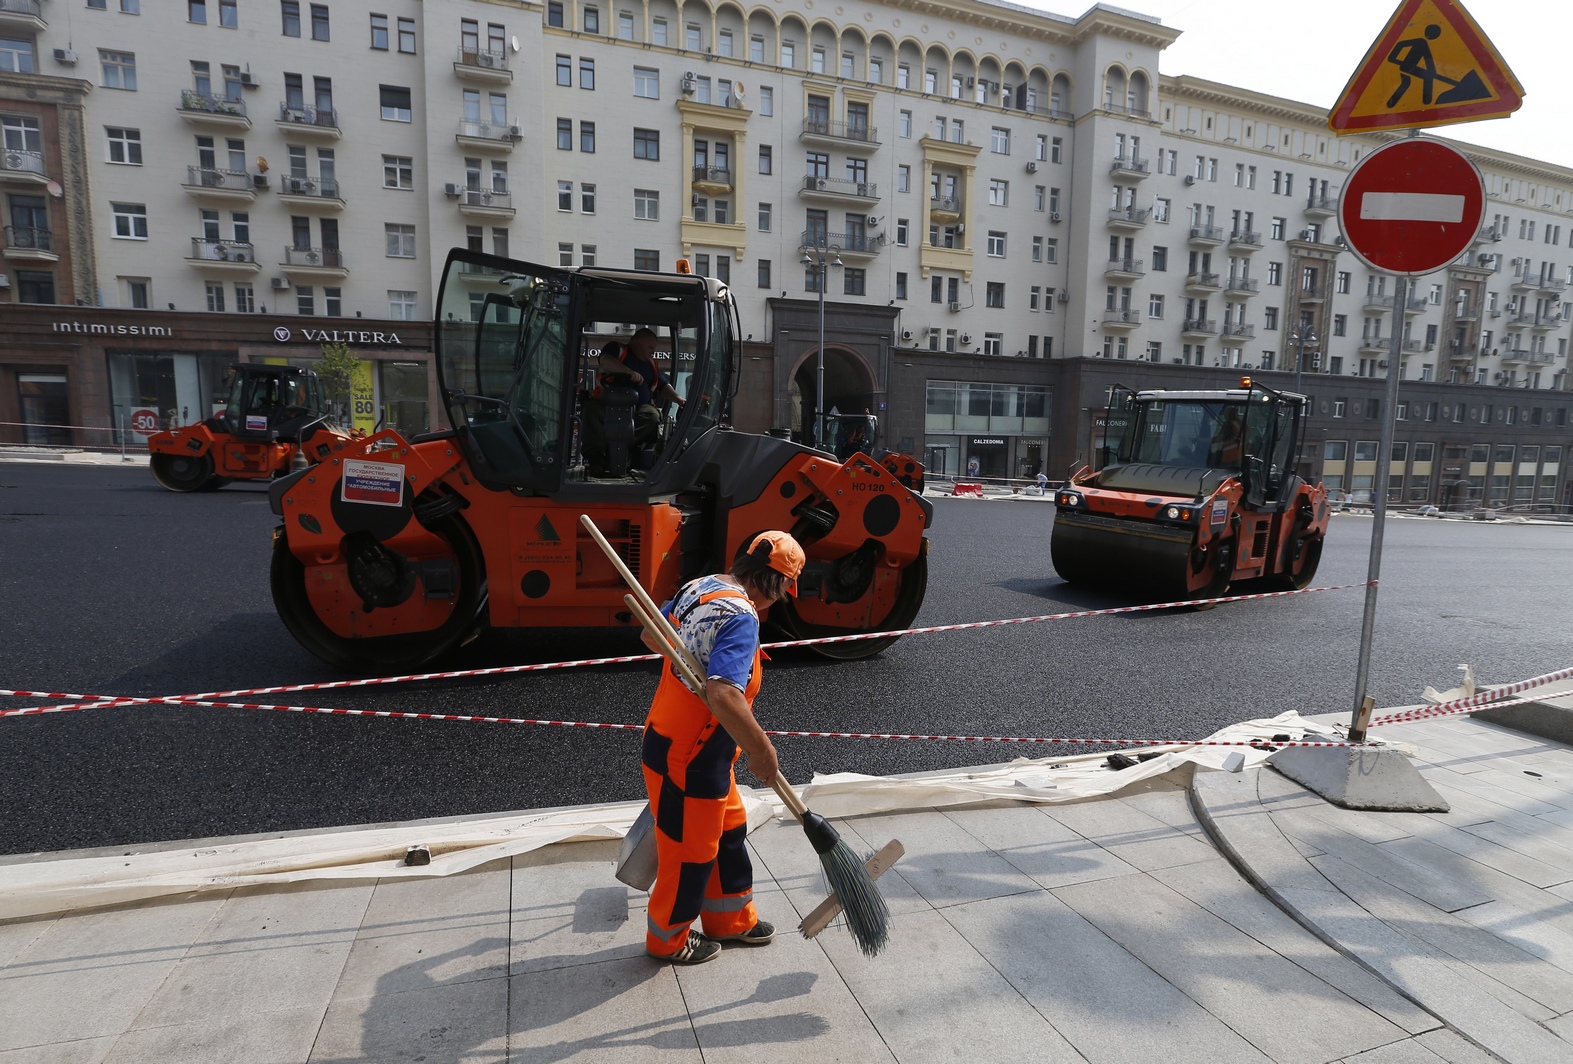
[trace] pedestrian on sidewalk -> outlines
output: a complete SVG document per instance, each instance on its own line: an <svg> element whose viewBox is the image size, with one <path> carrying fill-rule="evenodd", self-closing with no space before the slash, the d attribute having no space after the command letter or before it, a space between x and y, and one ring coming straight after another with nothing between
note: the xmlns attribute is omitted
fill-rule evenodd
<svg viewBox="0 0 1573 1064"><path fill-rule="evenodd" d="M773 925L759 919L752 898L752 866L746 850L746 817L733 768L740 752L748 754L748 770L763 784L770 786L779 770L776 750L754 717L752 707L762 681L758 614L786 595L793 595L805 560L801 546L786 532L768 531L755 536L727 573L701 577L684 586L662 609L704 676L704 692L691 691L666 662L645 725L641 761L655 827L657 874L648 902L646 948L651 956L687 965L714 959L725 940L761 946L773 938ZM654 634L647 629L643 637L650 649L660 649ZM703 935L690 927L699 918Z"/></svg>

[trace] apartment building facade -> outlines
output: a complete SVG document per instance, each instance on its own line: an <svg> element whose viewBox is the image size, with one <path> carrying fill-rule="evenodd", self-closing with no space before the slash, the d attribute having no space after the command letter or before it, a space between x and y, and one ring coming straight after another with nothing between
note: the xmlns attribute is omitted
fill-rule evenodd
<svg viewBox="0 0 1573 1064"><path fill-rule="evenodd" d="M201 416L228 362L254 358L311 361L332 334L370 361L371 412L413 432L436 418L429 322L445 249L462 245L542 263L672 269L679 257L734 286L747 336L735 420L744 428L808 431L823 378L824 407L880 414L886 444L920 454L936 472L1024 478L1092 455L1107 386L1223 385L1244 373L1313 395L1308 472L1355 491L1379 487L1365 415L1389 371L1393 280L1366 269L1337 237L1336 200L1350 168L1383 137L1332 137L1318 108L1159 69L1177 29L1103 5L1072 18L990 2L856 4L825 13L666 0L390 0L169 0L0 0L0 191L6 222L0 256L0 422L103 427ZM1402 500L1567 501L1569 283L1573 273L1573 170L1472 147L1490 197L1480 240L1457 264L1417 282L1399 315L1403 461L1387 481ZM57 438L57 430L12 427L10 437Z"/></svg>

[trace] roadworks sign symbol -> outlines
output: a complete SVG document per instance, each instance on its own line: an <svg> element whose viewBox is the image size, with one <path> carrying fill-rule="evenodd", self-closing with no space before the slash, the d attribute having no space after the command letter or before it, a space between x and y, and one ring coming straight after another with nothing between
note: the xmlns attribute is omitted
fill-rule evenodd
<svg viewBox="0 0 1573 1064"><path fill-rule="evenodd" d="M1345 88L1329 117L1329 128L1342 133L1384 129L1418 128L1506 116L1521 107L1524 90L1489 40L1457 0L1403 0Z"/></svg>

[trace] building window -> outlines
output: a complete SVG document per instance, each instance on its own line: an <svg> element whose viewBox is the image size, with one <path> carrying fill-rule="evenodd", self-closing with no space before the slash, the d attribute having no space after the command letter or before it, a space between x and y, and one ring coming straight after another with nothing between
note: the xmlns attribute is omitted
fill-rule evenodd
<svg viewBox="0 0 1573 1064"><path fill-rule="evenodd" d="M560 86L572 87L572 60L569 55L557 54L555 58L555 83Z"/></svg>
<svg viewBox="0 0 1573 1064"><path fill-rule="evenodd" d="M865 294L865 269L849 267L843 270L843 294L851 296L861 296Z"/></svg>
<svg viewBox="0 0 1573 1064"><path fill-rule="evenodd" d="M557 118L556 123L556 145L558 150L572 151L572 120L567 118Z"/></svg>
<svg viewBox="0 0 1573 1064"><path fill-rule="evenodd" d="M389 40L389 23L388 16L381 14L370 14L371 49L376 50L388 50L390 46Z"/></svg>
<svg viewBox="0 0 1573 1064"><path fill-rule="evenodd" d="M773 88L768 86L761 86L758 91L759 114L766 117L773 116Z"/></svg>
<svg viewBox="0 0 1573 1064"><path fill-rule="evenodd" d="M757 286L762 289L769 289L773 287L771 279L771 260L762 259L757 262Z"/></svg>
<svg viewBox="0 0 1573 1064"><path fill-rule="evenodd" d="M1276 262L1269 262L1267 266L1267 276L1266 281L1269 286L1282 286L1283 264Z"/></svg>
<svg viewBox="0 0 1573 1064"><path fill-rule="evenodd" d="M381 115L382 120L410 123L412 119L411 92L409 88L405 87L383 85L379 87Z"/></svg>
<svg viewBox="0 0 1573 1064"><path fill-rule="evenodd" d="M327 6L322 4L310 4L312 40L325 41L330 40L329 27L329 10Z"/></svg>
<svg viewBox="0 0 1573 1064"><path fill-rule="evenodd" d="M300 3L296 0L281 0L282 33L285 37L301 37L301 24Z"/></svg>
<svg viewBox="0 0 1573 1064"><path fill-rule="evenodd" d="M225 290L222 282L207 281L205 285L206 295L206 305L208 312L221 313L225 311Z"/></svg>
<svg viewBox="0 0 1573 1064"><path fill-rule="evenodd" d="M987 282L985 292L985 306L991 308L1003 308L1005 304L1005 285L1001 282Z"/></svg>
<svg viewBox="0 0 1573 1064"><path fill-rule="evenodd" d="M988 256L1003 258L1006 254L1006 234L1002 231L988 231L986 244Z"/></svg>
<svg viewBox="0 0 1573 1064"><path fill-rule="evenodd" d="M313 316L315 312L314 289L310 286L296 285L297 313L303 316Z"/></svg>
<svg viewBox="0 0 1573 1064"><path fill-rule="evenodd" d="M1148 314L1150 318L1158 319L1162 319L1164 315L1165 303L1165 297L1161 294L1150 294L1149 300Z"/></svg>
<svg viewBox="0 0 1573 1064"><path fill-rule="evenodd" d="M387 257L416 258L415 226L411 224L400 224L386 223L385 228Z"/></svg>
<svg viewBox="0 0 1573 1064"><path fill-rule="evenodd" d="M580 58L579 62L580 88L593 91L595 87L595 74L594 59Z"/></svg>
<svg viewBox="0 0 1573 1064"><path fill-rule="evenodd" d="M593 7L586 7L583 11L583 28L585 33L590 34L600 34L599 13L598 9Z"/></svg>
<svg viewBox="0 0 1573 1064"><path fill-rule="evenodd" d="M773 206L769 203L760 203L758 208L757 219L758 229L763 232L767 232L771 231L773 222Z"/></svg>
<svg viewBox="0 0 1573 1064"><path fill-rule="evenodd" d="M233 29L238 27L237 0L218 0L219 24L222 28L229 28Z"/></svg>
<svg viewBox="0 0 1573 1064"><path fill-rule="evenodd" d="M579 151L586 153L595 153L595 122L580 121Z"/></svg>
<svg viewBox="0 0 1573 1064"><path fill-rule="evenodd" d="M252 284L236 282L234 286L235 310L238 313L248 314L255 313L255 303L254 290Z"/></svg>
<svg viewBox="0 0 1573 1064"><path fill-rule="evenodd" d="M1264 330L1277 330L1279 326L1279 308L1273 307L1264 308Z"/></svg>
<svg viewBox="0 0 1573 1064"><path fill-rule="evenodd" d="M135 91L137 87L135 54L131 53L105 50L100 50L103 87Z"/></svg>
<svg viewBox="0 0 1573 1064"><path fill-rule="evenodd" d="M1274 217L1271 222L1270 233L1271 239L1281 240L1285 239L1286 219L1279 217Z"/></svg>
<svg viewBox="0 0 1573 1064"><path fill-rule="evenodd" d="M633 132L633 155L635 159L660 160L660 135L658 130L642 129L635 128Z"/></svg>
<svg viewBox="0 0 1573 1064"><path fill-rule="evenodd" d="M384 175L384 188L413 190L413 157L383 155Z"/></svg>
<svg viewBox="0 0 1573 1064"><path fill-rule="evenodd" d="M659 191L651 190L634 189L634 215L636 219L647 220L659 220Z"/></svg>
<svg viewBox="0 0 1573 1064"><path fill-rule="evenodd" d="M904 301L908 299L908 274L905 272L897 272L895 276L895 298Z"/></svg>
<svg viewBox="0 0 1573 1064"><path fill-rule="evenodd" d="M571 212L572 208L573 182L568 181L557 181L557 210L565 212Z"/></svg>
<svg viewBox="0 0 1573 1064"><path fill-rule="evenodd" d="M547 26L554 28L564 28L565 24L564 17L564 6L561 0L550 0L547 4Z"/></svg>
<svg viewBox="0 0 1573 1064"><path fill-rule="evenodd" d="M659 71L652 69L635 67L633 71L634 96L639 98L660 99L659 86Z"/></svg>
<svg viewBox="0 0 1573 1064"><path fill-rule="evenodd" d="M758 170L759 174L771 174L773 171L773 147L770 145L760 145L759 149Z"/></svg>
<svg viewBox="0 0 1573 1064"><path fill-rule="evenodd" d="M133 239L146 240L149 234L146 208L144 204L119 203L111 203L114 237L118 239Z"/></svg>
<svg viewBox="0 0 1573 1064"><path fill-rule="evenodd" d="M1058 242L1057 238L1049 238L1044 241L1044 262L1052 264L1057 263Z"/></svg>
<svg viewBox="0 0 1573 1064"><path fill-rule="evenodd" d="M658 250L635 248L633 254L634 266L635 270L650 271L660 271L660 254Z"/></svg>
<svg viewBox="0 0 1573 1064"><path fill-rule="evenodd" d="M1010 130L1002 127L992 127L991 132L991 152L999 154L1010 155Z"/></svg>
<svg viewBox="0 0 1573 1064"><path fill-rule="evenodd" d="M106 127L108 162L129 165L142 165L142 148L139 130L126 128Z"/></svg>
<svg viewBox="0 0 1573 1064"><path fill-rule="evenodd" d="M342 317L342 289L337 287L324 287L324 315L331 317Z"/></svg>
<svg viewBox="0 0 1573 1064"><path fill-rule="evenodd" d="M597 186L593 183L581 183L580 187L581 193L581 214L596 214L596 192Z"/></svg>
<svg viewBox="0 0 1573 1064"><path fill-rule="evenodd" d="M391 320L410 321L416 320L416 305L417 293L413 291L401 290L388 290L388 315Z"/></svg>
<svg viewBox="0 0 1573 1064"><path fill-rule="evenodd" d="M989 183L988 196L989 205L1008 206L1008 181L1000 179L991 179Z"/></svg>
<svg viewBox="0 0 1573 1064"><path fill-rule="evenodd" d="M398 52L405 54L416 54L416 38L415 23L413 18L400 17L397 21L398 31Z"/></svg>

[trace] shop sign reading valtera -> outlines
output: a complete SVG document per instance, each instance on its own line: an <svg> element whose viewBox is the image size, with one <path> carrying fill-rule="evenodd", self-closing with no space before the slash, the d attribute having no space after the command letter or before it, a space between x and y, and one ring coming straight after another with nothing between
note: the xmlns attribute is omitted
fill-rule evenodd
<svg viewBox="0 0 1573 1064"><path fill-rule="evenodd" d="M299 330L302 338L307 342L318 343L337 343L402 345L403 341L399 337L397 333L367 330L339 329L315 329L307 327ZM289 327L279 326L273 330L273 336L276 341L286 343L292 340L293 332Z"/></svg>

